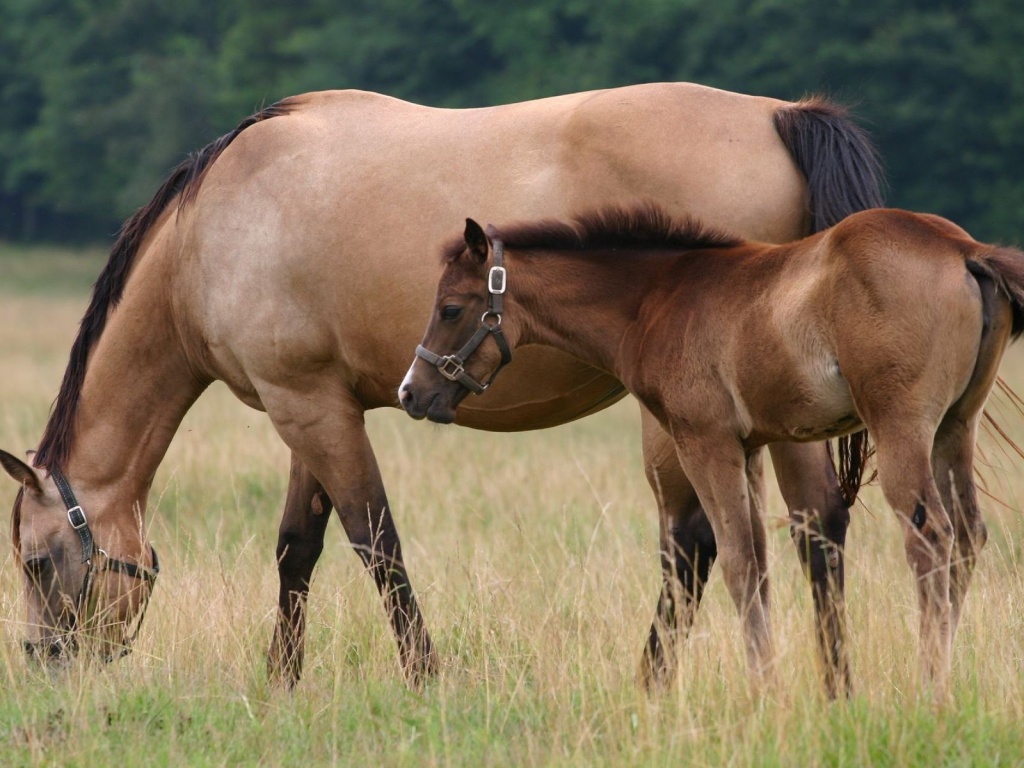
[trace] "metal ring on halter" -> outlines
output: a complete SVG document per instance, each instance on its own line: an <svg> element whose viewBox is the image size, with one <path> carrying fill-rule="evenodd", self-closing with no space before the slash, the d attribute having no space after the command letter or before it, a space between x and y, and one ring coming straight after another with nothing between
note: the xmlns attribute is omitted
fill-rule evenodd
<svg viewBox="0 0 1024 768"><path fill-rule="evenodd" d="M486 324L486 319L490 316L496 317L496 322L493 327L502 324L502 317L500 313L495 312L488 310L482 315L480 320L481 324Z"/></svg>

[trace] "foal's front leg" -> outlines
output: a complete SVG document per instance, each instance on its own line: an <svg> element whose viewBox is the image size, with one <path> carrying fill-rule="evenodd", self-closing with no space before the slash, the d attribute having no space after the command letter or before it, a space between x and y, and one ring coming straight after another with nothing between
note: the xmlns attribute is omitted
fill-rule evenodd
<svg viewBox="0 0 1024 768"><path fill-rule="evenodd" d="M681 468L672 439L647 410L643 409L643 449L646 474L657 502L659 515L662 587L640 668L640 681L647 686L663 684L671 680L680 643L690 632L717 551L714 533L691 483Z"/></svg>
<svg viewBox="0 0 1024 768"><path fill-rule="evenodd" d="M717 545L718 560L729 592L740 614L753 688L761 689L770 677L773 658L769 613L769 598L767 568L764 548L766 536L764 522L759 515L752 513L748 481L748 456L733 435L704 432L699 435L676 429L674 433L680 464L696 490L713 528Z"/></svg>

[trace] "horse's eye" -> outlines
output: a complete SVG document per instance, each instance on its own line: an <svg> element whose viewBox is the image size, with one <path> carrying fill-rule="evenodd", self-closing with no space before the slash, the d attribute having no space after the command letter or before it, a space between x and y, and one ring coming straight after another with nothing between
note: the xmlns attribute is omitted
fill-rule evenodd
<svg viewBox="0 0 1024 768"><path fill-rule="evenodd" d="M50 558L44 556L32 558L24 561L23 567L27 576L34 579L41 579L50 563Z"/></svg>
<svg viewBox="0 0 1024 768"><path fill-rule="evenodd" d="M462 313L462 308L454 305L448 305L443 308L441 314L442 320L451 321L458 319Z"/></svg>

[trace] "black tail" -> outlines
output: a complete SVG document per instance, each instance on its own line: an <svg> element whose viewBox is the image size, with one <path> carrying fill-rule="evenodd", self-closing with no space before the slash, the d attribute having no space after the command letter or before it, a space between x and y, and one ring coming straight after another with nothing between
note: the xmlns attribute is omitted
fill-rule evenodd
<svg viewBox="0 0 1024 768"><path fill-rule="evenodd" d="M832 226L847 216L861 210L883 206L882 172L878 154L865 132L850 119L845 108L822 97L815 96L779 108L774 114L774 124L779 135L807 180L812 231L817 232ZM838 440L838 463L830 442L829 451L835 464L844 500L849 507L854 503L862 483L867 462L873 451L867 431L863 430Z"/></svg>

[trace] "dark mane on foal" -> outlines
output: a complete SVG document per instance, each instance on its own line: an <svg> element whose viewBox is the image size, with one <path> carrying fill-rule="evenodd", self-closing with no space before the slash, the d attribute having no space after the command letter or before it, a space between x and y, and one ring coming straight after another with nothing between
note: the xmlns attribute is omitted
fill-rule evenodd
<svg viewBox="0 0 1024 768"><path fill-rule="evenodd" d="M582 213L574 217L571 224L552 219L529 222L520 222L487 230L490 236L503 242L506 248L520 250L603 251L632 248L675 252L700 249L733 247L744 243L741 238L706 226L689 216L676 221L655 203L646 202L627 207L615 206ZM445 263L458 259L465 248L465 242L460 238L445 245L442 258Z"/></svg>
<svg viewBox="0 0 1024 768"><path fill-rule="evenodd" d="M232 141L245 129L261 121L288 114L298 104L293 100L285 99L248 117L233 130L196 152L192 153L173 170L150 202L134 213L122 226L106 264L94 285L91 301L80 323L79 332L72 347L69 362L42 439L34 459L35 465L49 469L63 468L68 458L73 438L74 422L84 378L89 353L104 330L108 314L119 302L142 241L176 196L179 210L195 198L209 168Z"/></svg>

